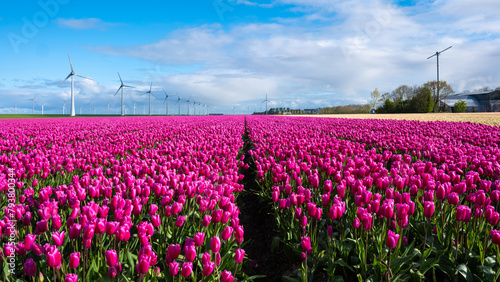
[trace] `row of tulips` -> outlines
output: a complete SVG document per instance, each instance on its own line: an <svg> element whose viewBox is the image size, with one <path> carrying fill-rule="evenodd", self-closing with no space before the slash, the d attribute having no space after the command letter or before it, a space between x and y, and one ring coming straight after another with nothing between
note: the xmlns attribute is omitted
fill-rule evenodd
<svg viewBox="0 0 500 282"><path fill-rule="evenodd" d="M239 209L234 202L244 186L238 183L244 177L237 172L244 162L237 156L242 145L243 118L234 117L224 118L97 118L18 120L3 121L0 127L0 197L1 201L0 222L0 259L4 267L4 278L9 281L20 279L27 281L87 281L111 279L129 281L230 281L247 278L240 268L244 259L244 228L239 222ZM16 203L9 206L9 184L14 181ZM9 244L10 238L15 238L15 244ZM9 228L12 221L15 228Z"/></svg>
<svg viewBox="0 0 500 282"><path fill-rule="evenodd" d="M500 176L500 128L463 123L302 118L251 117L246 119L254 147L250 152L262 190L260 194L273 206L281 234L281 242L286 250L302 259L302 267L287 279L314 280L327 276L329 280L356 277L361 281L387 281L441 279L463 276L467 280L498 281L500 274L499 260L500 226L499 220Z"/></svg>

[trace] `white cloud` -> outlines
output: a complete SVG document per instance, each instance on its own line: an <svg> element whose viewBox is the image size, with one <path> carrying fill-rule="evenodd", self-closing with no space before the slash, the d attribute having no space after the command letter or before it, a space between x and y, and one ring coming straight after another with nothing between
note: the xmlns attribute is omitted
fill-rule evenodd
<svg viewBox="0 0 500 282"><path fill-rule="evenodd" d="M112 23L108 23L104 22L100 19L96 18L85 18L79 19L71 18L69 19L59 18L56 20L59 25L59 26L67 28L76 29L95 29L104 30L110 27L117 25L118 24Z"/></svg>

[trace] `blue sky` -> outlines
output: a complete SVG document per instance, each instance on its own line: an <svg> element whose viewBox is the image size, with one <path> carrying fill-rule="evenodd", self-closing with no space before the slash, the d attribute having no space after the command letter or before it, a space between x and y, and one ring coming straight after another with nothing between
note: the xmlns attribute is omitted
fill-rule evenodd
<svg viewBox="0 0 500 282"><path fill-rule="evenodd" d="M44 113L62 113L63 100L70 98L69 82L56 86L71 72L67 57L69 53L76 73L91 77L93 81L76 79L75 88L76 112L88 113L90 100L92 112L105 113L109 103L111 112L119 113L120 95L113 96L119 85L118 71L126 83L137 88L125 90L125 102L128 113L132 113L135 104L137 113L143 113L148 101L143 94L153 82L153 92L159 98L153 100L153 113L165 112L163 89L173 96L177 93L183 99L191 98L208 105L209 112L230 114L234 110L240 114L263 110L266 92L272 102L269 107L309 108L367 102L373 89L377 87L381 92L391 91L399 85L420 85L436 77L435 59L427 60L428 56L449 46L454 46L440 57L440 76L458 92L486 86L500 87L500 19L497 14L500 9L500 1L486 0L387 1L383 0L353 1L318 0L218 0L150 1L145 2L52 0L26 1L21 5L11 0L3 0L0 6L0 113L13 113L16 104L18 113L31 113L31 100L37 92L35 112L39 114L44 103ZM177 113L176 98L169 101L169 113ZM182 114L187 112L186 102L181 104Z"/></svg>

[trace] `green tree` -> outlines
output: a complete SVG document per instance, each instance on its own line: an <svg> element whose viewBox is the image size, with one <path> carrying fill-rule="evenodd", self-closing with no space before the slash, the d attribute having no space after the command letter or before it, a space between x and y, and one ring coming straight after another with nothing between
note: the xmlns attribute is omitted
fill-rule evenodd
<svg viewBox="0 0 500 282"><path fill-rule="evenodd" d="M432 112L434 108L434 102L432 97L431 90L425 87L420 87L415 90L416 91L416 95L409 101L408 106L408 111L410 112L419 113L423 113Z"/></svg>
<svg viewBox="0 0 500 282"><path fill-rule="evenodd" d="M455 92L451 87L446 81L439 81L439 100L443 101L446 100L449 95L455 93ZM428 88L431 92L433 100L436 106L438 105L437 92L437 85L438 87L437 81L428 81L422 86ZM445 103L440 103L441 107L442 108L444 104ZM436 107L435 110L437 111L441 110Z"/></svg>
<svg viewBox="0 0 500 282"><path fill-rule="evenodd" d="M375 108L380 101L380 93L376 87L375 90L371 92L371 99L370 106L372 109Z"/></svg>
<svg viewBox="0 0 500 282"><path fill-rule="evenodd" d="M466 109L467 105L465 101L461 100L458 100L454 105L453 111L457 113L461 113L466 112Z"/></svg>
<svg viewBox="0 0 500 282"><path fill-rule="evenodd" d="M377 109L377 112L380 113L394 113L395 111L395 106L393 102L389 99L387 99L383 102L385 103Z"/></svg>

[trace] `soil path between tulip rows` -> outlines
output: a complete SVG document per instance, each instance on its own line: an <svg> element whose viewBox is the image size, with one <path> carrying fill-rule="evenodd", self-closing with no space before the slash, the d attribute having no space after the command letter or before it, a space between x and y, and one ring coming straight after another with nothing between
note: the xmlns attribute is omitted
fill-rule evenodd
<svg viewBox="0 0 500 282"><path fill-rule="evenodd" d="M250 165L248 169L242 170L242 174L245 176L243 181L245 186L244 192L238 198L237 203L240 208L240 224L244 225L245 235L245 241L249 243L244 247L247 256L251 261L244 266L244 271L248 276L259 275L265 275L265 278L260 278L256 281L282 281L284 275L288 275L299 266L297 262L289 261L281 249L274 255L271 250L272 239L280 235L276 232L277 224L271 214L272 209L254 192L261 188L257 185L256 176L256 166L248 151L253 148L253 143L249 136L249 132L245 120L245 133L243 136L244 145L243 152L245 156L244 163Z"/></svg>

